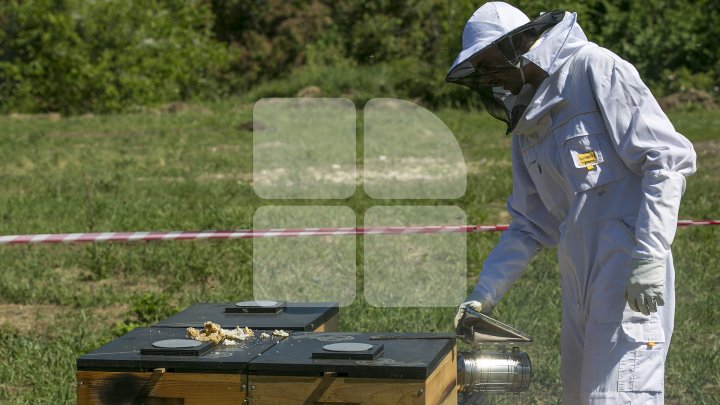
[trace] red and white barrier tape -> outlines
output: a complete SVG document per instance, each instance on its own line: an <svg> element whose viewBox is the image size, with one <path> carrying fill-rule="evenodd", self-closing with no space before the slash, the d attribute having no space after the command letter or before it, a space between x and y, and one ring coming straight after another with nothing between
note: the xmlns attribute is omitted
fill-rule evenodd
<svg viewBox="0 0 720 405"><path fill-rule="evenodd" d="M115 232L93 233L50 234L0 236L0 244L65 243L114 242L127 241L195 240L202 239L236 239L282 237L325 236L356 235L433 233L464 233L488 231L501 231L507 229L507 225L494 225L490 226L438 226L404 227L339 228L311 228L217 231L203 231L199 232L185 231L159 232Z"/></svg>
<svg viewBox="0 0 720 405"><path fill-rule="evenodd" d="M470 225L468 226L433 226L397 227L341 228L308 228L220 231L203 231L199 232L183 231L157 232L113 232L91 233L48 234L14 235L0 236L0 245L9 244L45 244L68 243L120 242L129 241L150 241L220 239L237 239L283 237L360 235L395 234L459 233L505 231L509 225ZM713 220L701 221L682 220L677 222L679 227L706 225L720 225L720 221Z"/></svg>
<svg viewBox="0 0 720 405"><path fill-rule="evenodd" d="M677 224L678 227L696 226L703 225L720 225L720 220L703 220L699 221L687 220L679 220Z"/></svg>

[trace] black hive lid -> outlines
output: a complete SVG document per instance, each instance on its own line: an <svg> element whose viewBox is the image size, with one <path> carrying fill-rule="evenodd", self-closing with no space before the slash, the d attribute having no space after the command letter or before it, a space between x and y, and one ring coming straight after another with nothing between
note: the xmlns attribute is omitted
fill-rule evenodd
<svg viewBox="0 0 720 405"><path fill-rule="evenodd" d="M278 312L264 313L240 313L226 312L228 308L236 307L235 302L230 303L201 303L193 305L177 314L157 323L153 327L179 327L183 328L192 327L201 328L206 321L210 321L220 324L222 328L248 327L252 329L282 329L288 331L310 331L314 330L338 313L338 304L333 302L287 303L284 309Z"/></svg>
<svg viewBox="0 0 720 405"><path fill-rule="evenodd" d="M427 338L418 338L410 334L388 333L354 333L348 332L326 333L311 333L297 332L250 362L248 371L252 375L316 376L326 372L333 372L351 378L426 379L454 346L454 337L446 334L423 334ZM374 360L327 359L313 358L313 354L323 352L323 346L342 342L364 343L377 347L382 345L383 353ZM381 339L373 338L380 335Z"/></svg>
<svg viewBox="0 0 720 405"><path fill-rule="evenodd" d="M176 328L151 328L137 328L128 333L77 359L77 370L141 371L146 371L158 368L187 371L199 370L208 371L231 371L237 373L245 372L248 362L275 345L281 339L273 337L263 339L258 336L264 331L254 330L256 336L245 341L238 341L236 346L217 345L204 352L192 353L188 350L187 355L175 352L163 354L142 354L143 351L152 350L154 342L172 339L186 339L186 329ZM200 348L206 348L208 344L203 344Z"/></svg>

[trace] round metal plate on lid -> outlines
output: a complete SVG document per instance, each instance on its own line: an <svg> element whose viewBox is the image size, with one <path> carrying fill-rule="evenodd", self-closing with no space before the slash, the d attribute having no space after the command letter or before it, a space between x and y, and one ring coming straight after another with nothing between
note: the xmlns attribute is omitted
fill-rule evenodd
<svg viewBox="0 0 720 405"><path fill-rule="evenodd" d="M323 349L327 351L340 352L353 352L366 351L372 349L374 345L362 343L335 343L333 344L324 345Z"/></svg>
<svg viewBox="0 0 720 405"><path fill-rule="evenodd" d="M273 307L278 305L279 303L278 301L266 300L260 300L256 301L243 301L235 303L236 306L241 307Z"/></svg>
<svg viewBox="0 0 720 405"><path fill-rule="evenodd" d="M169 339L165 340L157 341L152 343L153 346L159 348L189 348L201 346L202 342L189 339Z"/></svg>

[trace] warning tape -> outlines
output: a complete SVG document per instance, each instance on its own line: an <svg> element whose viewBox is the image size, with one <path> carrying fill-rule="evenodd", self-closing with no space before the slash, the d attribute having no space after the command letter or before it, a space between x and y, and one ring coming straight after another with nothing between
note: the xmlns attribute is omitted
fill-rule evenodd
<svg viewBox="0 0 720 405"><path fill-rule="evenodd" d="M130 232L79 233L12 235L0 236L0 245L11 244L46 244L148 241L193 240L249 239L256 238L322 236L398 234L464 233L504 231L508 229L508 225L439 226L381 227L357 228L290 228L255 230L218 231L208 231ZM707 225L720 225L720 221L716 220L693 221L689 220L680 220L677 225L681 227Z"/></svg>
<svg viewBox="0 0 720 405"><path fill-rule="evenodd" d="M720 220L703 220L699 221L687 220L679 220L677 224L678 227L696 226L705 225L720 225Z"/></svg>
<svg viewBox="0 0 720 405"><path fill-rule="evenodd" d="M199 232L185 231L157 232L113 232L91 233L49 234L21 235L14 235L0 236L0 244L39 244L112 242L135 241L197 240L206 239L211 240L283 237L326 236L355 235L397 234L444 233L462 233L500 231L507 229L508 225L493 225L491 226L438 226L404 227L337 228L291 228L256 230L216 231L203 231Z"/></svg>

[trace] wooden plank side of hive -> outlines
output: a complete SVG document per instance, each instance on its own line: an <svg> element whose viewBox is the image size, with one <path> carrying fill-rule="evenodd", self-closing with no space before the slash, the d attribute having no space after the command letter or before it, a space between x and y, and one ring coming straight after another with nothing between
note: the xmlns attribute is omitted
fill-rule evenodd
<svg viewBox="0 0 720 405"><path fill-rule="evenodd" d="M425 404L428 405L440 404L445 405L457 405L457 359L456 346L453 346L453 349L448 352L425 382Z"/></svg>
<svg viewBox="0 0 720 405"><path fill-rule="evenodd" d="M213 374L161 372L116 372L94 371L77 371L77 405L91 405L109 403L115 403L124 399L129 400L131 404L137 401L149 404L160 403L168 405L176 403L185 405L202 404L233 404L242 403L246 398L246 392L241 388L246 382L247 375L241 374Z"/></svg>
<svg viewBox="0 0 720 405"><path fill-rule="evenodd" d="M337 377L327 372L325 376L315 377L250 375L248 380L250 388L249 394L252 405L334 404L421 405L426 403L424 394L425 380L411 380Z"/></svg>

